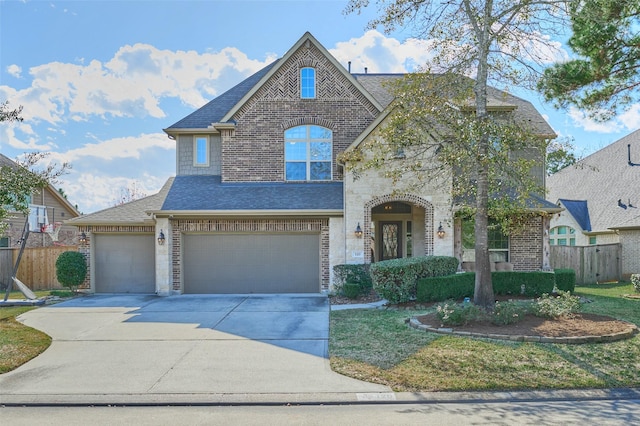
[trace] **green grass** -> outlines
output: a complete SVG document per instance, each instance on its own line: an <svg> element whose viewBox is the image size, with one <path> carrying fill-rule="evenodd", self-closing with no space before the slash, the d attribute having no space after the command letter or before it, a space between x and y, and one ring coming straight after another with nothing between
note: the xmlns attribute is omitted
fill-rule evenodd
<svg viewBox="0 0 640 426"><path fill-rule="evenodd" d="M442 391L543 389L617 387L640 387L640 335L628 340L608 343L573 345L522 343L448 336L420 332L410 328L403 322L406 318L424 313L425 311L348 310L331 312L330 346L331 364L334 371L354 378L387 385L398 391ZM640 300L625 299L620 295L633 293L633 286L626 283L577 287L576 293L592 301L582 306L582 311L615 317L640 325Z"/></svg>
<svg viewBox="0 0 640 426"><path fill-rule="evenodd" d="M26 326L17 321L16 317L23 313L37 308L33 306L4 306L0 308L0 374L10 371L16 368L37 356L49 347L51 343L51 338L46 334L32 328ZM11 292L8 299L25 299L21 292ZM46 296L53 292L45 291L36 291L35 294L39 297ZM4 300L5 292L0 292L1 300Z"/></svg>

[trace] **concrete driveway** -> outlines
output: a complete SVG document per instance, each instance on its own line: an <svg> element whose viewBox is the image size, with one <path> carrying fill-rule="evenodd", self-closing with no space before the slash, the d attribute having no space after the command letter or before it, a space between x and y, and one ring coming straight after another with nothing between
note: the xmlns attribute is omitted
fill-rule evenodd
<svg viewBox="0 0 640 426"><path fill-rule="evenodd" d="M16 370L0 376L0 403L103 403L266 402L299 401L317 398L324 400L353 400L354 393L360 399L388 399L391 394L388 387L357 381L332 372L328 362L329 302L323 295L184 295L169 297L126 295L91 295L28 312L18 317L21 322L49 334L53 339L51 347L41 355Z"/></svg>

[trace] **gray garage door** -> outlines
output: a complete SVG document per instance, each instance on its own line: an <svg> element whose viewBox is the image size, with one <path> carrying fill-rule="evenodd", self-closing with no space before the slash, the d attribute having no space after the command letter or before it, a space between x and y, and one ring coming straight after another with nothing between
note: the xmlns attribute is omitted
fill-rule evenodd
<svg viewBox="0 0 640 426"><path fill-rule="evenodd" d="M155 238L153 234L145 235L119 235L97 234L93 236L95 263L95 291L99 293L155 293Z"/></svg>
<svg viewBox="0 0 640 426"><path fill-rule="evenodd" d="M318 293L320 289L320 277L319 234L224 234L206 235L195 234L183 236L184 293Z"/></svg>

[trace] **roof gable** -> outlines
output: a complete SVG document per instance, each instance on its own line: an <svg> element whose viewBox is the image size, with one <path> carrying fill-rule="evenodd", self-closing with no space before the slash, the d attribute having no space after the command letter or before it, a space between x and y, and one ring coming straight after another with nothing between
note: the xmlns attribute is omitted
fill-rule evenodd
<svg viewBox="0 0 640 426"><path fill-rule="evenodd" d="M306 32L280 60L264 74L261 78L225 115L220 122L227 122L232 120L235 114L239 112L262 87L292 59L300 49L304 48L309 49L313 47L338 71L347 82L356 88L360 95L373 105L378 112L382 111L383 107L374 96L363 87L352 74L347 71L310 33Z"/></svg>
<svg viewBox="0 0 640 426"><path fill-rule="evenodd" d="M574 200L560 199L559 201L573 217L583 230L583 231L591 232L591 226L589 214L588 205L586 200Z"/></svg>

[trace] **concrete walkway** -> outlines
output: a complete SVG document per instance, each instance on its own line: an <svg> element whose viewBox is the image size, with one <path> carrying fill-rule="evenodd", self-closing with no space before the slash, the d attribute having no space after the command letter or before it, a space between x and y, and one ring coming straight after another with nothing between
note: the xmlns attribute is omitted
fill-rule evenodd
<svg viewBox="0 0 640 426"><path fill-rule="evenodd" d="M22 323L49 334L53 339L52 346L41 355L12 372L0 376L0 404L33 403L89 404L128 403L296 402L301 400L390 399L394 395L388 387L347 378L331 371L328 360L329 302L324 295L182 295L165 298L153 296L121 295L88 296L27 312L18 318Z"/></svg>

